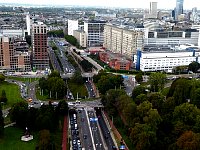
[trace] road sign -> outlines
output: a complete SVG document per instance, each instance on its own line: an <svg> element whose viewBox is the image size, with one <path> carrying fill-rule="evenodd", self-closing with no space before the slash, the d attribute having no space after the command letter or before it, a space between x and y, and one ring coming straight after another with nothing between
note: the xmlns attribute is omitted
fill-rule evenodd
<svg viewBox="0 0 200 150"><path fill-rule="evenodd" d="M128 76L127 75L123 75L122 76L124 79L128 79Z"/></svg>
<svg viewBox="0 0 200 150"><path fill-rule="evenodd" d="M98 120L98 118L90 118L90 122L97 122Z"/></svg>

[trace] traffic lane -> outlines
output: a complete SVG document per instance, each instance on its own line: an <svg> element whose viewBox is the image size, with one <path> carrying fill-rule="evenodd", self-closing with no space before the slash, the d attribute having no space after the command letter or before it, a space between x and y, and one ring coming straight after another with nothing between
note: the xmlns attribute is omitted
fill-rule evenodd
<svg viewBox="0 0 200 150"><path fill-rule="evenodd" d="M82 138L82 143L84 143L84 147L82 147L89 150L93 150L92 141L92 140L89 129L89 125L87 119L85 110L83 109L84 110L79 110L78 113L78 115L81 121L80 124L81 130L82 128L81 140ZM86 138L85 136L86 134Z"/></svg>
<svg viewBox="0 0 200 150"><path fill-rule="evenodd" d="M90 82L86 81L86 83L85 84L88 90L89 96L91 98L95 97L95 95L92 85L91 86Z"/></svg>
<svg viewBox="0 0 200 150"><path fill-rule="evenodd" d="M102 143L103 143L101 138L99 129L97 125L97 122L91 122L90 120L90 125L92 132L93 137L96 149L99 150L104 150L103 145L102 147ZM88 114L89 118L95 118L95 116L94 111L88 111Z"/></svg>
<svg viewBox="0 0 200 150"><path fill-rule="evenodd" d="M111 135L110 132L110 131L107 126L103 117L102 114L97 114L98 116L99 126L100 124L101 129L107 145L108 149L108 150L112 150L112 147L115 145Z"/></svg>

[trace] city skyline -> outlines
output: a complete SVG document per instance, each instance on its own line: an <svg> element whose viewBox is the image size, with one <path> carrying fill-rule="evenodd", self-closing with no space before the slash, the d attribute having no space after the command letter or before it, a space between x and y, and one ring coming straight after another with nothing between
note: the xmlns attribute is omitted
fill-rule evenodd
<svg viewBox="0 0 200 150"><path fill-rule="evenodd" d="M51 0L41 0L43 1L36 0L32 1L22 0L9 0L5 2L11 4L13 3L22 4L45 5L56 5L61 6L66 5L85 6L89 6L89 7L93 6L108 7L113 7L132 8L149 8L149 4L151 1L154 2L158 2L158 9L174 9L176 6L176 0L169 0L172 2L170 2L166 0L142 0L135 2L134 2L131 0L119 0L116 4L116 1L114 0L108 0L110 1L103 0L99 1L101 0L92 1L94 0L76 0L72 1L66 0L68 1L59 0L55 1ZM184 0L184 3L183 8L186 9L191 9L194 7L198 7L196 8L200 9L200 3L195 3L198 1L196 0ZM6 1L0 0L0 4L3 3Z"/></svg>

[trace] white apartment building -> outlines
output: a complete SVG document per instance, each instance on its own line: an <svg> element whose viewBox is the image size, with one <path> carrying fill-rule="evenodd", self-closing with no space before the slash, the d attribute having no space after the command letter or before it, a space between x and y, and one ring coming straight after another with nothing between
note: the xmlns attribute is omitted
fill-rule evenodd
<svg viewBox="0 0 200 150"><path fill-rule="evenodd" d="M78 30L78 20L68 20L68 35L72 35L73 37L73 32L74 30Z"/></svg>
<svg viewBox="0 0 200 150"><path fill-rule="evenodd" d="M91 47L96 46L101 46L103 45L104 37L104 26L106 23L106 21L98 20L91 20L93 21L84 22L84 30L86 34L87 38L87 46Z"/></svg>
<svg viewBox="0 0 200 150"><path fill-rule="evenodd" d="M139 49L143 49L143 45L144 33L142 30L130 29L126 29L120 26L108 25L107 23L104 28L104 42L103 46L114 53L119 53L126 56L130 58L132 58L134 53L136 53L136 50Z"/></svg>
<svg viewBox="0 0 200 150"><path fill-rule="evenodd" d="M197 45L199 45L199 31L197 30L179 31L162 31L158 32L154 31L150 31L146 30L145 35L144 44L147 45L151 44L160 45L168 45L173 46L182 45L187 43Z"/></svg>
<svg viewBox="0 0 200 150"><path fill-rule="evenodd" d="M85 31L78 30L74 30L73 34L75 38L76 38L78 42L81 47L87 47L87 42L86 35Z"/></svg>
<svg viewBox="0 0 200 150"><path fill-rule="evenodd" d="M175 67L179 66L183 66L188 65L192 62L194 61L198 61L199 63L199 54L200 52L196 52L191 50L173 51L159 51L143 52L138 50L136 55L134 55L134 61L137 70L146 71L159 71L172 72Z"/></svg>

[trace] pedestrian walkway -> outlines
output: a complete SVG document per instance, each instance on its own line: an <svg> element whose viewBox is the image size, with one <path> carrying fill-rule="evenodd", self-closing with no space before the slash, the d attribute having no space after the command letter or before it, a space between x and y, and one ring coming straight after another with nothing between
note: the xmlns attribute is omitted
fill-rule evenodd
<svg viewBox="0 0 200 150"><path fill-rule="evenodd" d="M7 125L4 126L4 128L11 127L9 126L13 126L17 123L16 122L12 122L14 123L11 123Z"/></svg>
<svg viewBox="0 0 200 150"><path fill-rule="evenodd" d="M67 116L64 116L63 128L63 132L62 145L62 150L67 150L67 145L68 131L67 133L68 129L67 131L68 127L68 125Z"/></svg>

